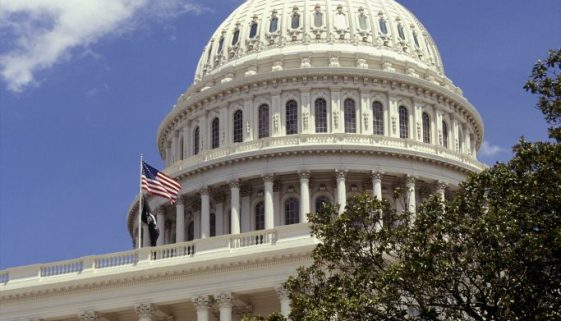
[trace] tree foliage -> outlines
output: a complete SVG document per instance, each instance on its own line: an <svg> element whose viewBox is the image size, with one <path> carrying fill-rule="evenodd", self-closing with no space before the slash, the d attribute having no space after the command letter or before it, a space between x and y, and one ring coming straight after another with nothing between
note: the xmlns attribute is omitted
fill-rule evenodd
<svg viewBox="0 0 561 321"><path fill-rule="evenodd" d="M325 206L309 216L312 234L321 241L313 252L313 264L302 268L285 285L292 301L292 320L304 321L329 320L425 320L440 321L457 320L496 321L533 320L538 321L561 320L561 128L561 85L559 74L561 55L560 51L551 52L547 61L537 63L526 89L539 95L538 105L551 125L550 135L555 141L531 143L522 139L514 148L514 158L506 164L500 163L480 173L473 174L463 183L453 199L444 202L436 195L431 197L418 208L415 214L393 210L389 203L362 195L349 201L344 213L339 216L334 206Z"/></svg>

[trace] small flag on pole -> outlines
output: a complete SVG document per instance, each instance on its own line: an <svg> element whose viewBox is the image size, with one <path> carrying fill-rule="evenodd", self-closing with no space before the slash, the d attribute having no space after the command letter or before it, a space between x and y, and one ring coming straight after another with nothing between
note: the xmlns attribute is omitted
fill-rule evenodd
<svg viewBox="0 0 561 321"><path fill-rule="evenodd" d="M149 206L145 199L144 198L143 203L141 218L142 222L148 225L148 227L150 242L151 246L156 246L157 244L157 240L159 236L160 232L157 226L157 224L156 217L152 214Z"/></svg>
<svg viewBox="0 0 561 321"><path fill-rule="evenodd" d="M173 204L177 199L178 194L181 188L179 182L159 171L153 167L142 161L142 189L146 191L151 194L157 195L169 199Z"/></svg>

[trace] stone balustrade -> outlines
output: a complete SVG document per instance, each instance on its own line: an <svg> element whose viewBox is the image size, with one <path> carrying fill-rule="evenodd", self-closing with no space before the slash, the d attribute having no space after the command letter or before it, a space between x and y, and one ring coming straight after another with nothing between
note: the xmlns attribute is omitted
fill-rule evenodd
<svg viewBox="0 0 561 321"><path fill-rule="evenodd" d="M84 278L93 277L102 273L119 273L123 268L134 269L152 268L172 263L184 264L201 257L205 259L219 258L233 253L237 250L250 249L254 246L262 254L264 245L271 246L271 250L281 242L285 244L304 239L310 240L308 224L296 224L294 225L281 226L274 229L257 231L235 235L227 235L155 247L149 247L123 252L95 256L91 256L65 261L19 267L0 271L0 289L7 289L14 287L39 285L37 282L67 276L75 278Z"/></svg>
<svg viewBox="0 0 561 321"><path fill-rule="evenodd" d="M316 149L321 150L327 150L332 146L338 150L354 150L359 149L366 152L375 151L393 152L412 155L433 160L437 157L441 157L446 161L452 160L473 171L480 171L484 169L484 165L477 161L473 156L458 152L438 145L428 144L409 139L405 139L383 136L352 134L304 134L264 138L214 149L201 151L198 155L176 162L167 168L168 173L194 169L212 162L234 157L242 157L246 154L260 152L266 153L276 151L288 150L292 151L300 149L308 151Z"/></svg>

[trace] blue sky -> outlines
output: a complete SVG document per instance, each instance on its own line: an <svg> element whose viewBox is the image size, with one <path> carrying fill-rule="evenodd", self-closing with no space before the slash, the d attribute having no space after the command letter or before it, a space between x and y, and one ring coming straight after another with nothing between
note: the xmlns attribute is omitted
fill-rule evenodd
<svg viewBox="0 0 561 321"><path fill-rule="evenodd" d="M195 66L206 42L219 23L242 1L224 0L205 1L189 0L0 0L0 268L62 260L83 256L129 250L132 244L126 228L126 211L138 191L138 159L141 152L152 165L162 167L155 140L157 128L180 94L191 84ZM486 125L485 146L478 158L489 164L510 159L510 148L521 135L531 140L545 139L547 127L535 105L535 98L521 89L536 59L545 57L547 50L561 47L561 0L483 0L461 1L439 0L401 0L426 26L439 46L447 74L481 113Z"/></svg>

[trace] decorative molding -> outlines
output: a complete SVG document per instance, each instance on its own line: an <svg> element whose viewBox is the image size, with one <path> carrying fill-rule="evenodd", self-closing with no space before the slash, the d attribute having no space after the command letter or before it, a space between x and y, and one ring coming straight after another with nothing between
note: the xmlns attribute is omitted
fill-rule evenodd
<svg viewBox="0 0 561 321"><path fill-rule="evenodd" d="M78 314L78 317L80 321L97 321L99 320L99 316L97 312L89 310L85 311L83 311Z"/></svg>
<svg viewBox="0 0 561 321"><path fill-rule="evenodd" d="M136 304L134 307L135 312L140 320L150 320L155 313L156 309L154 305L147 303L143 303L139 304Z"/></svg>

